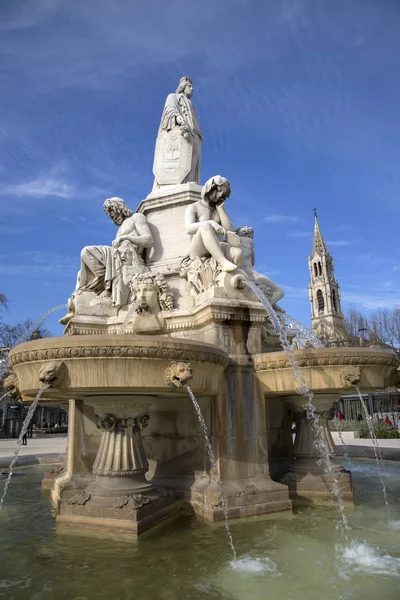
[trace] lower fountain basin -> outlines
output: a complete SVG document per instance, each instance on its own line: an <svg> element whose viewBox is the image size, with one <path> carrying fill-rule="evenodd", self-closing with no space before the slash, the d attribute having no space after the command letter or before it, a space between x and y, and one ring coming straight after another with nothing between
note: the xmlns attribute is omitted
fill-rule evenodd
<svg viewBox="0 0 400 600"><path fill-rule="evenodd" d="M301 370L305 385L315 393L333 393L337 395L347 393L356 385L364 391L375 390L389 387L393 383L398 365L398 359L392 351L369 348L314 348L294 351L295 357ZM257 378L261 384L262 392L267 396L294 396L300 384L294 377L293 371L286 352L274 352L255 355L254 361Z"/></svg>
<svg viewBox="0 0 400 600"><path fill-rule="evenodd" d="M50 387L42 393L42 399L82 399L95 395L167 394L171 388L165 378L166 369L172 361L190 363L193 375L190 384L195 393L211 395L216 394L220 378L228 362L228 357L224 351L210 344L160 337L117 335L110 336L95 335L56 337L37 340L20 344L10 352L9 361L18 379L19 388L23 397L28 400L35 396L40 387L39 378L47 378ZM179 390L172 385L174 396Z"/></svg>

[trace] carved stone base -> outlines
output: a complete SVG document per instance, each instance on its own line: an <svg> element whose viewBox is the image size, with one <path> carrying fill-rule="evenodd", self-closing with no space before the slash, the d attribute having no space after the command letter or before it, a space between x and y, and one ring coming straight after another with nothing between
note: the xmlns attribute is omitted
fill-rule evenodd
<svg viewBox="0 0 400 600"><path fill-rule="evenodd" d="M57 528L82 529L93 531L137 536L142 532L164 520L179 516L181 503L176 501L175 496L165 490L158 490L152 489L146 494L134 494L109 497L92 495L87 490L65 492L60 503L59 513L56 518Z"/></svg>
<svg viewBox="0 0 400 600"><path fill-rule="evenodd" d="M341 495L344 502L353 502L353 495L351 483L351 473L341 466L331 465L332 472L324 472L324 467L315 459L297 459L291 466L286 474L280 478L281 483L285 484L289 490L291 500L295 503L323 502L332 500L332 489L336 481L342 490Z"/></svg>
<svg viewBox="0 0 400 600"><path fill-rule="evenodd" d="M287 487L268 478L253 478L226 482L222 484L229 519L240 518L271 513L283 510L290 510L292 506ZM174 489L176 497L182 500L186 500L193 508L195 514L201 518L210 522L220 521L225 518L220 493L214 480L210 481L209 476L204 476L189 486L183 479L180 486L178 480Z"/></svg>

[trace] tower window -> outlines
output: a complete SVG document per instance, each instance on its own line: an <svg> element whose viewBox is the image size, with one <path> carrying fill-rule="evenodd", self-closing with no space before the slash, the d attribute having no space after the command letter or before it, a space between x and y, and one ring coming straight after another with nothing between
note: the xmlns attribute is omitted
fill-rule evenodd
<svg viewBox="0 0 400 600"><path fill-rule="evenodd" d="M318 269L319 275L322 275L322 271L321 262L318 262Z"/></svg>
<svg viewBox="0 0 400 600"><path fill-rule="evenodd" d="M316 278L318 276L317 263L314 263L314 274Z"/></svg>
<svg viewBox="0 0 400 600"><path fill-rule="evenodd" d="M335 312L338 312L337 303L336 293L334 289L332 291L332 302L333 308Z"/></svg>
<svg viewBox="0 0 400 600"><path fill-rule="evenodd" d="M323 295L321 290L319 289L317 292L317 302L318 312L324 312L324 300Z"/></svg>

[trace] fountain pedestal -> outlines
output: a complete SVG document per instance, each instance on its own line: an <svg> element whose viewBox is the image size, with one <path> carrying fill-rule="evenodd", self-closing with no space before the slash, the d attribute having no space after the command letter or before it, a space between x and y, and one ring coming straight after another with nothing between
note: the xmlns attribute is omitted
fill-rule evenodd
<svg viewBox="0 0 400 600"><path fill-rule="evenodd" d="M60 497L57 525L65 527L76 527L77 523L89 530L130 533L137 534L165 518L179 514L179 506L174 495L163 488L155 488L145 477L149 467L142 441L141 430L147 426L149 416L145 411L155 398L115 397L100 398L92 397L85 402L94 408L97 427L101 430L100 440L89 483L84 488L76 489L76 481L72 480L70 486L66 485Z"/></svg>
<svg viewBox="0 0 400 600"><path fill-rule="evenodd" d="M294 461L280 481L288 485L291 499L300 502L305 502L319 500L330 500L335 483L340 486L342 499L348 501L353 501L350 472L346 471L343 467L334 463L333 459L336 453L335 446L327 423L329 419L333 418L333 404L339 398L331 394L316 394L313 398L313 402L317 409L314 415L305 408L305 399L298 396L290 399L290 410L295 418L296 426L296 436L293 451Z"/></svg>

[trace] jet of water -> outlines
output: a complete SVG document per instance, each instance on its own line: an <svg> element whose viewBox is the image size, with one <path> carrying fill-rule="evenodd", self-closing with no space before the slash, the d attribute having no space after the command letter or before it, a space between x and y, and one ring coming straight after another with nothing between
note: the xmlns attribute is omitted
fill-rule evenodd
<svg viewBox="0 0 400 600"><path fill-rule="evenodd" d="M3 493L0 499L0 511L1 511L13 473L13 469L17 461L20 449L24 436L27 432L28 428L33 416L36 409L41 396L47 384L43 384L39 390L28 411L23 423L17 442L16 447L13 458L9 466L8 471L8 475L4 487Z"/></svg>
<svg viewBox="0 0 400 600"><path fill-rule="evenodd" d="M288 355L288 359L293 371L294 378L299 384L295 392L305 397L307 401L304 406L307 414L307 418L312 422L316 438L315 443L315 447L323 456L323 461L326 471L332 476L333 482L331 492L332 496L338 507L341 520L341 527L345 535L350 530L350 526L344 512L344 505L341 487L337 478L330 458L330 454L326 442L323 428L320 423L320 420L313 402L313 392L308 388L287 337L286 331L269 301L259 287L252 281L246 280L247 286L256 294L266 311L270 321L278 335L283 348Z"/></svg>
<svg viewBox="0 0 400 600"><path fill-rule="evenodd" d="M191 399L203 431L206 446L210 460L212 469L220 496L225 520L225 526L233 556L233 561L237 561L237 556L229 524L225 498L221 482L219 476L215 457L209 437L208 429L203 416L199 405L189 385L185 384L185 387Z"/></svg>
<svg viewBox="0 0 400 600"><path fill-rule="evenodd" d="M301 338L311 343L312 347L317 348L323 348L324 346L320 339L317 337L303 324L291 316L284 313L282 317L282 321L286 321L294 327L294 329L300 333Z"/></svg>
<svg viewBox="0 0 400 600"><path fill-rule="evenodd" d="M383 459L381 454L372 420L372 416L370 416L364 399L358 386L355 386L358 395L361 403L370 434L373 445L375 458L377 466L379 477L381 482L384 500L389 522L390 520L390 512L386 489L381 467Z"/></svg>

